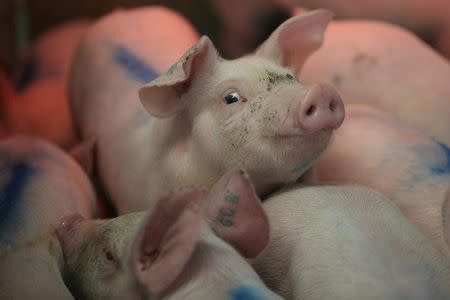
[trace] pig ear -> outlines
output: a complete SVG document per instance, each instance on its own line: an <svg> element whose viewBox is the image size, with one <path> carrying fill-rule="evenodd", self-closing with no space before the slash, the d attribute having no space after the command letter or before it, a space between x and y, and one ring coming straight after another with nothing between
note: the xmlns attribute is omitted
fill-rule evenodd
<svg viewBox="0 0 450 300"><path fill-rule="evenodd" d="M297 73L299 71L307 57L321 46L326 28L333 16L332 12L322 9L306 12L300 15L293 17L281 24L261 46L257 49L256 54L271 59L277 63L290 68Z"/></svg>
<svg viewBox="0 0 450 300"><path fill-rule="evenodd" d="M163 198L157 203L156 207L153 211L145 220L138 236L134 243L132 253L132 264L135 275L140 284L147 288L150 293L158 295L164 292L178 277L191 256L198 240L201 218L201 204L203 197L203 193L198 190L193 189L189 189L169 197Z"/></svg>
<svg viewBox="0 0 450 300"><path fill-rule="evenodd" d="M169 70L141 88L139 91L139 96L143 105L151 115L158 117L167 117L184 108L186 104L186 100L181 96L190 88L192 81L205 65L212 64L217 56L217 52L209 37L203 36L198 42L181 57L179 61L169 68Z"/></svg>
<svg viewBox="0 0 450 300"><path fill-rule="evenodd" d="M91 176L93 174L94 162L94 153L95 149L96 139L92 138L89 138L76 145L69 150L69 154L77 161L87 174Z"/></svg>
<svg viewBox="0 0 450 300"><path fill-rule="evenodd" d="M267 216L263 210L261 203L247 174L241 170L236 170L228 173L219 180L210 192L207 203L207 216L211 226L218 236L230 244L244 256L248 258L257 256L263 250L267 244L269 239L269 224Z"/></svg>

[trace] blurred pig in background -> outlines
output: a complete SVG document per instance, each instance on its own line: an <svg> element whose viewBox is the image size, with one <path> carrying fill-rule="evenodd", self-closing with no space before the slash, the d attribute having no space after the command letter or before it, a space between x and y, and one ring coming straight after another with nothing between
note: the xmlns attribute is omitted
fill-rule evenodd
<svg viewBox="0 0 450 300"><path fill-rule="evenodd" d="M95 24L82 41L76 56L70 84L70 101L75 121L83 138L97 138L97 159L99 175L119 213L145 209L154 205L156 199L181 185L198 185L208 188L227 171L234 168L244 168L249 172L259 195L264 195L287 182L295 181L314 161L326 147L334 129L338 128L344 117L344 108L340 97L332 87L322 84L304 86L297 81L292 71L300 69L303 62L321 43L323 33L331 17L330 11L318 10L293 18L282 24L259 48L255 54L231 61L222 59L208 37L203 37L187 52L187 47L193 44L196 37L188 23L176 14L166 9L152 7L117 12L105 17ZM173 64L165 73L158 75L162 67ZM142 104L138 101L137 90L140 86L139 94Z"/></svg>
<svg viewBox="0 0 450 300"><path fill-rule="evenodd" d="M302 7L306 9L313 9L324 8L333 11L338 19L370 19L388 22L402 26L414 32L419 36L428 41L449 58L450 21L448 15L450 8L450 2L446 0L401 0L397 1L383 0L273 0L248 0L244 1L232 0L211 0L219 18L222 28L220 37L222 46L227 56L238 57L255 49L261 40L286 19L290 16L293 7Z"/></svg>
<svg viewBox="0 0 450 300"><path fill-rule="evenodd" d="M126 214L110 220L86 220L79 215L71 215L66 217L58 229L58 235L61 241L65 258L64 278L68 286L77 299L190 299L194 300L209 299L248 299L259 300L282 299L265 287L258 276L243 257L256 257L266 245L269 237L269 224L260 202L248 177L244 172L237 170L224 175L215 185L206 198L200 190L193 188L187 188L160 199L154 208L148 215L144 212Z"/></svg>
<svg viewBox="0 0 450 300"><path fill-rule="evenodd" d="M412 224L389 199L368 188L359 186L320 186L295 186L271 196L263 204L271 225L270 241L268 245L256 259L252 260L252 264L267 286L286 299L338 299L343 300L376 299L394 300L403 299L450 299L450 258L433 245L432 241ZM348 162L349 167L354 162Z"/></svg>
<svg viewBox="0 0 450 300"><path fill-rule="evenodd" d="M0 138L7 136L7 132L4 117L4 109L2 103L4 103L14 96L14 88L12 84L11 80L4 69L4 68L0 67Z"/></svg>
<svg viewBox="0 0 450 300"><path fill-rule="evenodd" d="M381 22L355 21L332 21L326 31L323 46L310 57L297 75L302 82L309 83L325 81L336 87L345 103L358 103L371 105L390 113L404 122L450 145L450 86L450 66L447 60L441 56L411 33L397 26ZM225 30L231 30L236 33L230 37L234 42L226 42L224 47L241 47L254 35L265 27L260 25L264 16L259 16L264 10L268 16L281 7L277 1L264 0L260 2L248 1L244 4L216 1L218 9L227 21L223 24ZM411 0L393 4L398 11L397 5L415 5L416 9L429 5L432 12L437 13L449 6L450 2L437 0L432 3ZM365 5L378 6L370 1L361 1L353 6L355 11ZM335 1L332 8L346 7L350 5ZM300 13L302 9L293 9L288 5L283 5L296 14ZM377 2L381 13L383 4L388 11L389 5ZM320 1L325 4L333 1ZM307 3L313 6L319 4ZM243 17L248 13L250 17ZM245 31L239 34L239 30Z"/></svg>
<svg viewBox="0 0 450 300"><path fill-rule="evenodd" d="M15 89L2 93L6 96L1 98L0 107L1 118L8 134L25 134L43 138L67 149L75 144L76 140L68 105L67 88L68 74L75 50L81 37L90 25L87 21L78 21L65 24L51 30L38 39L32 46L23 62L17 79L15 83Z"/></svg>
<svg viewBox="0 0 450 300"><path fill-rule="evenodd" d="M335 86L341 95L345 104L357 103L371 106L387 112L407 124L449 145L450 145L450 66L448 61L439 55L432 49L409 32L397 26L384 23L368 21L335 21L330 23L325 34L323 46L309 58L298 75L301 81L308 83L324 81Z"/></svg>
<svg viewBox="0 0 450 300"><path fill-rule="evenodd" d="M405 125L399 121L370 107L353 105L349 105L345 122L336 135L330 146L312 168L309 175L309 182L318 183L349 184L359 184L371 187L383 193L396 204L405 215L433 240L436 245L450 255L450 148L446 145L431 138Z"/></svg>
<svg viewBox="0 0 450 300"><path fill-rule="evenodd" d="M95 196L88 178L78 164L69 156L56 147L36 138L22 137L6 138L0 142L0 299L74 299L64 284L60 273L63 261L63 255L61 247L56 235L56 229L63 217L68 214L78 213L86 218L90 218L94 215Z"/></svg>

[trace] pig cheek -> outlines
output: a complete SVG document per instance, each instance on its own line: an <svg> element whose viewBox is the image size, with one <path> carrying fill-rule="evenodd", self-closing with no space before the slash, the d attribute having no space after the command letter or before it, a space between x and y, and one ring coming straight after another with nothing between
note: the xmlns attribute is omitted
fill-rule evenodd
<svg viewBox="0 0 450 300"><path fill-rule="evenodd" d="M255 120L251 119L251 115L249 115L246 111L242 111L235 114L230 118L221 124L220 129L221 140L223 144L223 149L226 149L226 155L234 155L228 160L234 160L242 157L245 153L249 153L247 148L250 147L251 151L256 145L249 145L251 141L256 141L257 129L255 126Z"/></svg>

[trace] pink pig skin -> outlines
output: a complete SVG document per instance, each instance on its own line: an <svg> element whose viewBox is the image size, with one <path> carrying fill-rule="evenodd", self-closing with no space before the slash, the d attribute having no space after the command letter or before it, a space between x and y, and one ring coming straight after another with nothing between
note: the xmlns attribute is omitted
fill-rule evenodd
<svg viewBox="0 0 450 300"><path fill-rule="evenodd" d="M6 99L3 103L3 114L5 130L11 135L27 135L41 138L58 145L67 150L76 143L75 137L75 133L67 101L67 91L66 84L59 80L43 79L33 83L23 91L14 93L13 97Z"/></svg>
<svg viewBox="0 0 450 300"><path fill-rule="evenodd" d="M248 0L244 2L237 0L213 0L212 2L216 10L223 29L224 41L229 41L223 45L231 55L243 54L252 49L253 41L266 32L265 26L269 26L279 18L289 14L290 10L295 7L300 7L311 10L321 8L333 11L338 19L353 19L376 20L399 25L415 33L429 42L443 54L450 58L448 43L450 28L450 21L448 17L448 11L450 11L450 2L446 0L366 0L362 1L358 0Z"/></svg>
<svg viewBox="0 0 450 300"><path fill-rule="evenodd" d="M368 188L360 186L322 186L297 186L271 196L263 204L271 225L271 232L269 244L257 258L252 260L252 264L267 286L286 299L340 299L344 300L371 299L395 300L400 299L450 299L450 259L437 248L430 239L411 223L389 199Z"/></svg>
<svg viewBox="0 0 450 300"><path fill-rule="evenodd" d="M269 224L260 202L248 177L244 172L237 170L226 174L215 185L206 198L200 190L193 188L187 188L160 199L149 214L142 212L126 214L110 220L85 220L79 215L66 216L58 229L58 235L63 247L65 259L65 280L70 289L77 298L89 300L114 299L193 299L250 299L259 300L282 299L266 288L258 276L242 256L254 257L260 253L267 244L269 236Z"/></svg>
<svg viewBox="0 0 450 300"><path fill-rule="evenodd" d="M0 287L0 299L74 299L63 282L61 274L63 259L63 253L56 235L56 229L65 214L78 213L87 218L92 217L95 198L92 188L87 177L75 161L56 147L36 138L22 137L11 137L0 141Z"/></svg>
<svg viewBox="0 0 450 300"><path fill-rule="evenodd" d="M90 20L74 20L54 27L40 35L32 44L30 48L24 55L19 67L20 75L31 75L32 79L50 78L61 79L66 82L69 75L70 68L76 49L81 38L87 31L91 24ZM33 74L23 74L23 72L31 72ZM30 63L35 65L30 65Z"/></svg>
<svg viewBox="0 0 450 300"><path fill-rule="evenodd" d="M75 133L69 109L67 93L67 83L69 71L75 50L82 36L89 27L89 21L74 21L59 26L45 33L36 40L24 58L15 89L10 90L8 97L0 99L0 109L6 130L10 134L17 134L35 136L45 139L67 149L76 144Z"/></svg>
<svg viewBox="0 0 450 300"><path fill-rule="evenodd" d="M378 22L362 21L335 21L330 24L325 35L323 46L307 60L299 75L300 79L306 82L326 81L336 87L346 104L364 104L375 107L388 113L404 122L445 143L450 146L450 66L447 60L442 57L408 31L393 25Z"/></svg>
<svg viewBox="0 0 450 300"><path fill-rule="evenodd" d="M97 139L97 160L99 175L114 204L120 213L146 209L153 206L158 198L179 186L192 185L209 188L229 169L242 168L248 171L260 196L285 183L295 181L314 161L326 147L334 129L340 125L344 117L343 103L334 89L327 84L301 85L293 75L293 70L298 70L306 57L320 46L323 32L332 16L328 11L320 10L290 20L280 26L255 54L231 61L221 59L209 38L203 37L199 40L192 28L184 19L170 10L152 7L116 12L102 19L92 27L81 43L74 62L70 82L70 101L75 121L82 137L93 137Z"/></svg>
<svg viewBox="0 0 450 300"><path fill-rule="evenodd" d="M450 233L449 221L450 217L450 151L448 147L409 127L381 112L365 106L349 105L347 117L342 127L337 132L335 138L328 149L311 170L309 180L315 183L358 184L366 185L383 193L395 203L405 215L433 240L438 247L448 253Z"/></svg>

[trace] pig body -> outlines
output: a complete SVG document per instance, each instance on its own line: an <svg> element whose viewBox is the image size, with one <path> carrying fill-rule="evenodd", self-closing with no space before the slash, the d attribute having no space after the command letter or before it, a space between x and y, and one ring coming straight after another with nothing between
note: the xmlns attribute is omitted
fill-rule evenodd
<svg viewBox="0 0 450 300"><path fill-rule="evenodd" d="M4 139L0 144L0 279L0 299L74 299L63 282L60 270L63 259L62 252L56 233L56 228L65 214L74 213L79 213L86 217L91 217L93 213L94 195L88 180L81 169L67 154L63 153L55 147L37 139L19 137Z"/></svg>
<svg viewBox="0 0 450 300"><path fill-rule="evenodd" d="M450 141L450 69L449 63L430 48L410 33L396 26L377 22L363 21L337 21L331 23L325 35L323 46L307 60L299 75L300 79L306 82L314 82L318 80L323 80L334 85L344 99L345 104L364 104L375 107L388 113L404 122L449 145Z"/></svg>
<svg viewBox="0 0 450 300"><path fill-rule="evenodd" d="M8 92L8 97L4 97L0 104L0 108L6 129L10 134L29 135L39 137L52 142L64 148L68 149L76 143L74 129L69 109L67 93L67 83L69 70L75 50L82 36L90 25L88 21L78 21L62 25L44 34L33 44L23 63L15 87Z"/></svg>
<svg viewBox="0 0 450 300"><path fill-rule="evenodd" d="M11 82L4 69L0 68L0 138L1 138L7 135L7 132L5 124L5 115L3 107L3 103L13 96L14 94L14 89Z"/></svg>
<svg viewBox="0 0 450 300"><path fill-rule="evenodd" d="M231 56L241 55L250 51L256 46L254 42L272 22L282 22L294 7L300 7L308 9L324 8L334 12L339 19L358 19L383 21L402 26L414 32L429 42L436 48L448 57L448 33L450 29L450 23L448 19L448 12L450 8L450 3L446 0L408 0L390 1L386 0L380 1L371 0L367 1L350 0L321 0L317 1L307 0L249 0L244 2L236 0L214 0L213 3L223 27L224 40L229 42L223 46ZM238 45L233 45L230 41L234 41Z"/></svg>
<svg viewBox="0 0 450 300"><path fill-rule="evenodd" d="M19 92L15 92L11 98L7 98L2 104L4 123L7 133L11 135L25 135L38 137L56 144L64 149L68 149L76 143L75 133L67 100L67 92L66 83L58 80L48 79L43 79L30 84L27 88Z"/></svg>
<svg viewBox="0 0 450 300"><path fill-rule="evenodd" d="M296 187L273 195L262 204L271 222L271 235L268 247L251 263L268 287L287 299L448 299L450 295L450 288L448 284L450 277L450 260L415 226L408 221L391 201L370 189L357 186L312 186L308 187Z"/></svg>
<svg viewBox="0 0 450 300"><path fill-rule="evenodd" d="M67 83L70 68L75 51L81 38L87 31L90 25L90 21L84 20L79 20L66 23L55 27L44 33L33 43L28 51L24 56L23 62L21 64L16 82L16 89L20 91L27 88L31 83L44 79L53 79Z"/></svg>
<svg viewBox="0 0 450 300"><path fill-rule="evenodd" d="M285 65L295 69L300 67L304 57L319 46L322 33L332 15L325 11L314 12L307 16L289 21L270 37L254 55L231 61L220 58L210 40L204 37L176 61L196 40L197 36L182 18L161 7L117 12L96 23L82 42L73 67L70 87L71 105L75 120L83 137L97 138L97 161L100 178L120 213L146 209L154 204L156 199L181 185L195 185L208 188L228 170L239 167L247 170L252 178L259 194L265 194L281 184L295 180L306 170L325 148L333 130L342 122L344 111L340 98L331 87L319 85L309 88L300 84ZM166 24L177 31L153 30L154 24ZM142 33L141 28L150 28L149 32ZM165 73L159 73L173 63ZM289 49L296 49L296 57ZM178 43L166 45L167 41Z"/></svg>
<svg viewBox="0 0 450 300"><path fill-rule="evenodd" d="M257 275L248 263L237 251L248 257L254 257L266 246L269 235L269 225L259 200L247 176L238 171L226 174L215 186L205 201L201 192L193 188L189 188L161 199L149 215L144 212L126 214L110 220L87 221L76 215L68 216L58 229L58 234L63 245L65 260L65 280L77 298L88 299L249 299L259 300L281 299L265 287Z"/></svg>
<svg viewBox="0 0 450 300"><path fill-rule="evenodd" d="M336 137L327 150L311 171L309 180L313 182L329 182L341 184L359 184L371 187L383 193L395 203L405 215L431 238L442 249L447 250L450 236L449 220L450 186L450 152L449 147L409 127L389 116L369 107L353 105L348 107L349 112L342 128L337 132Z"/></svg>

